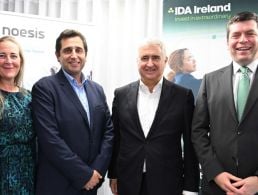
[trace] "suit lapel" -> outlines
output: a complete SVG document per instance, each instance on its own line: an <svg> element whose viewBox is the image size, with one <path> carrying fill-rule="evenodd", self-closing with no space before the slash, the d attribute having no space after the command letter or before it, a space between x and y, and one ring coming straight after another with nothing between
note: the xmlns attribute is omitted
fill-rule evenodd
<svg viewBox="0 0 258 195"><path fill-rule="evenodd" d="M60 85L63 90L63 91L66 95L66 96L78 110L79 112L82 116L86 122L89 128L89 125L86 112L83 107L79 99L69 82L65 77L65 76L61 69L57 74L57 78L59 79Z"/></svg>
<svg viewBox="0 0 258 195"><path fill-rule="evenodd" d="M233 83L232 79L233 71L233 65L231 64L226 68L222 70L222 78L219 80L222 91L221 93L224 93L223 97L225 97L225 106L227 106L229 110L236 122L238 122L236 109L235 106L234 96L233 89Z"/></svg>
<svg viewBox="0 0 258 195"><path fill-rule="evenodd" d="M156 129L157 129L156 126L158 125L158 121L161 121L160 117L163 117L166 113L167 109L166 109L169 104L170 104L172 103L170 102L174 100L173 96L173 92L168 91L173 89L174 88L168 86L171 85L170 81L168 81L164 78L162 85L161 93L160 98L157 109L156 114L155 113L154 119L149 132L147 136L147 137L151 136ZM169 94L172 94L172 96L171 95Z"/></svg>
<svg viewBox="0 0 258 195"><path fill-rule="evenodd" d="M90 120L90 128L93 129L93 120L94 122L93 117L94 117L93 115L96 103L95 104L96 100L96 97L94 96L95 92L94 94L92 86L90 83L90 82L87 81L86 84L85 89L88 101L89 110L90 118L89 116Z"/></svg>
<svg viewBox="0 0 258 195"><path fill-rule="evenodd" d="M136 122L137 129L139 130L140 136L145 138L145 136L142 128L141 125L138 113L137 104L138 93L139 87L139 82L141 81L137 81L131 84L130 85L128 90L127 97L126 97L128 101L128 108L127 106L128 111L132 117L134 119L132 120Z"/></svg>
<svg viewBox="0 0 258 195"><path fill-rule="evenodd" d="M258 96L258 70L257 68L255 75L254 74L254 79L250 90L249 93L245 108L243 113L242 120L241 120L242 122L251 110L253 106L257 100Z"/></svg>

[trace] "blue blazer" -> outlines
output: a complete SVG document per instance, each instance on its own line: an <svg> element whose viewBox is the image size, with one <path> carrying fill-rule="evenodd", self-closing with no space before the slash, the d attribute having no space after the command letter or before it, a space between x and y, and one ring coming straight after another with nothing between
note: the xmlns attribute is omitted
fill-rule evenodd
<svg viewBox="0 0 258 195"><path fill-rule="evenodd" d="M113 127L110 114L102 87L93 81L87 81L85 88L89 104L90 116L90 125L88 122L87 115L80 101L66 77L61 69L56 75L43 78L34 85L32 91L32 103L34 123L38 137L39 144L38 155L38 165L36 191L36 195L55 195L59 194L66 195L89 194L93 195L97 193L97 187L89 192L81 189L91 177L95 168L104 178L111 156L113 137Z"/></svg>

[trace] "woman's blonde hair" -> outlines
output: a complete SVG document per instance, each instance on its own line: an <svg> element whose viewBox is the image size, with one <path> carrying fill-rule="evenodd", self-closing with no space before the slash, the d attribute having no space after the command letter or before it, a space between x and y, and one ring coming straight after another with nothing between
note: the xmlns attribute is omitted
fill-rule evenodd
<svg viewBox="0 0 258 195"><path fill-rule="evenodd" d="M183 66L184 52L189 49L185 48L181 48L183 49L178 49L172 52L169 57L168 62L168 64L172 71L168 73L167 78L169 80L173 80L176 74L180 72L183 72L183 68L182 68Z"/></svg>
<svg viewBox="0 0 258 195"><path fill-rule="evenodd" d="M174 72L179 73L177 72L182 72L183 62L184 56L184 52L189 49L185 48L182 48L184 49L178 49L172 52L169 57L168 62L169 66Z"/></svg>

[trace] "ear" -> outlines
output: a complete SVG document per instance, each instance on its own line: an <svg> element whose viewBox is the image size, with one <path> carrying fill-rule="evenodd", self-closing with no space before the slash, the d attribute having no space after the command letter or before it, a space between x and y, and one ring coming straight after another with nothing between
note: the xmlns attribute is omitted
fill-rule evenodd
<svg viewBox="0 0 258 195"><path fill-rule="evenodd" d="M59 53L55 52L56 57L58 62L60 62L59 57L60 57Z"/></svg>
<svg viewBox="0 0 258 195"><path fill-rule="evenodd" d="M165 58L165 63L167 63L168 59L167 55Z"/></svg>

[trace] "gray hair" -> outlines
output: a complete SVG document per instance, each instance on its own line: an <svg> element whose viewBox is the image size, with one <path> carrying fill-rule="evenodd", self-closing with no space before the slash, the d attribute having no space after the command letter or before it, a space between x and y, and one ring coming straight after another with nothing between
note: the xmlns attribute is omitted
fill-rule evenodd
<svg viewBox="0 0 258 195"><path fill-rule="evenodd" d="M156 38L147 38L145 39L141 42L140 43L138 47L138 50L143 47L146 46L151 45L155 45L159 46L162 52L164 59L167 55L166 54L166 47L165 45L160 39Z"/></svg>

